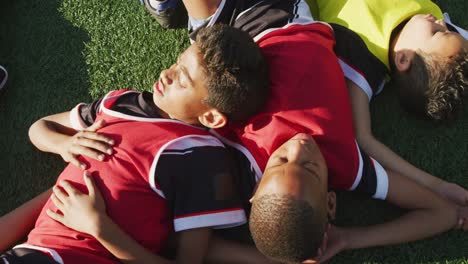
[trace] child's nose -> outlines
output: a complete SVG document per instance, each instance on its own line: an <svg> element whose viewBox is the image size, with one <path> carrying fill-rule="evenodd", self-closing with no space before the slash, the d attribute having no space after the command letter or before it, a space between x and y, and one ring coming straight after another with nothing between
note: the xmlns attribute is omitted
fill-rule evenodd
<svg viewBox="0 0 468 264"><path fill-rule="evenodd" d="M446 24L444 20L442 19L438 19L440 20L436 20L436 23L440 25L446 29L448 29Z"/></svg>
<svg viewBox="0 0 468 264"><path fill-rule="evenodd" d="M172 76L172 74L170 69L165 69L167 70L163 70L160 75L160 78L164 86L165 85L171 85L173 81Z"/></svg>
<svg viewBox="0 0 468 264"><path fill-rule="evenodd" d="M303 151L304 146L298 141L295 142L295 144L292 144L289 149L287 153L287 157L288 162L300 162L303 157L302 153L304 150Z"/></svg>

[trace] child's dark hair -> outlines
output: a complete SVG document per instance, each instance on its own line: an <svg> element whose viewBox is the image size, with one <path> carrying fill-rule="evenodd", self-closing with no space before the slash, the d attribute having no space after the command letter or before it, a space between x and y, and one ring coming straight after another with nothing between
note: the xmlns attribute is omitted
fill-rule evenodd
<svg viewBox="0 0 468 264"><path fill-rule="evenodd" d="M257 248L261 252L266 256L277 261L291 263L301 263L305 260L310 258L315 257L322 243L327 222L326 213L320 211L308 204L306 201L298 200L286 195L271 194L262 196L258 199L254 199L250 216L249 224L251 233Z"/></svg>
<svg viewBox="0 0 468 264"><path fill-rule="evenodd" d="M396 89L402 104L406 109L417 114L424 115L434 120L439 121L450 119L461 109L463 99L468 93L468 52L464 50L448 61L420 52L416 53L410 68L407 72L400 72L394 69L393 81L393 85Z"/></svg>
<svg viewBox="0 0 468 264"><path fill-rule="evenodd" d="M247 33L235 28L220 24L202 29L198 32L195 41L202 55L206 72L208 76L207 80L209 97L205 100L205 103L220 110L230 119L235 120L242 120L252 115L262 107L268 97L269 85L269 77L267 64L258 46Z"/></svg>

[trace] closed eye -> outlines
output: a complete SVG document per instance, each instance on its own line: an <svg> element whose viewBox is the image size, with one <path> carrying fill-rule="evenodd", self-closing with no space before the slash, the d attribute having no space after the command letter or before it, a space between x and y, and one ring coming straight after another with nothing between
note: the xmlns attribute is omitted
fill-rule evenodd
<svg viewBox="0 0 468 264"><path fill-rule="evenodd" d="M319 175L317 174L317 170L319 167L319 165L315 162L311 161L306 161L308 162L304 162L302 165L304 168L306 170L312 174L319 178Z"/></svg>

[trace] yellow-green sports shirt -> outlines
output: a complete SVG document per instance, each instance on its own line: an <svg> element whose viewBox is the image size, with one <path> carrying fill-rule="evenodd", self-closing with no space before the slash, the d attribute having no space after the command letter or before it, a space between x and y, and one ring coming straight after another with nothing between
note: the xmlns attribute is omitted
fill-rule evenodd
<svg viewBox="0 0 468 264"><path fill-rule="evenodd" d="M438 19L444 18L442 12L436 4L429 0L309 0L310 2L315 1L319 12L319 20L341 25L357 33L365 42L369 50L385 64L389 69L388 51L389 53L389 45L392 32L396 27L416 14L432 14Z"/></svg>

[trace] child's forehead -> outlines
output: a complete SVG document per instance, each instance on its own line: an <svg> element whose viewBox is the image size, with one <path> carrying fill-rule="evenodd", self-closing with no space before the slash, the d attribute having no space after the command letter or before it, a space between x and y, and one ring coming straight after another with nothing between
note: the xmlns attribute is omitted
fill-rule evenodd
<svg viewBox="0 0 468 264"><path fill-rule="evenodd" d="M199 46L198 46L196 42L194 42L183 51L179 56L179 58L182 57L187 56L189 54L199 54L200 52Z"/></svg>

